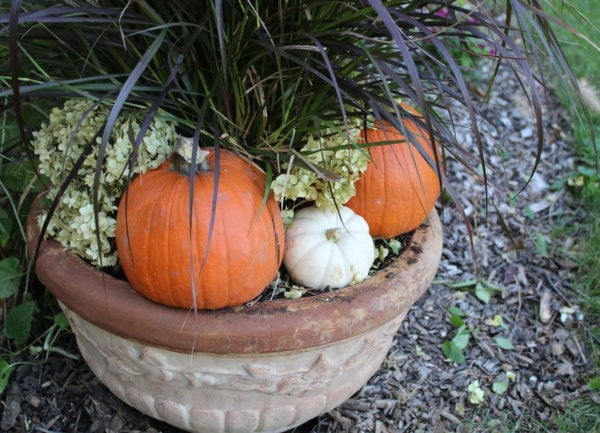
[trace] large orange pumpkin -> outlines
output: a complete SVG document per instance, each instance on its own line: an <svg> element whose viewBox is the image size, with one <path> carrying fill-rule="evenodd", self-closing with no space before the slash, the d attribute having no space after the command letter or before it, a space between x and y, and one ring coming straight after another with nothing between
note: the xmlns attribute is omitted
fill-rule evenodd
<svg viewBox="0 0 600 433"><path fill-rule="evenodd" d="M284 231L282 219L276 202L271 195L264 203L265 176L245 160L226 150L220 150L218 189L214 210L213 197L215 185L215 149L202 149L209 152L205 160L208 166L195 174L191 222L189 209L190 185L188 174L180 172L180 165L166 162L157 169L149 171L135 178L121 199L117 216L116 240L119 259L127 278L136 291L154 301L167 305L185 308L212 309L240 305L255 298L276 275L282 260L284 248Z"/></svg>
<svg viewBox="0 0 600 433"><path fill-rule="evenodd" d="M369 225L371 236L388 239L410 231L418 227L424 220L433 207L440 193L439 177L436 169L432 168L414 144L415 140L434 162L434 149L426 131L412 120L406 119L403 123L409 134L409 140L397 129L387 122L379 122L376 129L367 129L362 131L361 138L363 142L374 144L368 147L371 159L366 170L356 184L356 194L346 205L365 218ZM373 143L398 141L379 145Z"/></svg>

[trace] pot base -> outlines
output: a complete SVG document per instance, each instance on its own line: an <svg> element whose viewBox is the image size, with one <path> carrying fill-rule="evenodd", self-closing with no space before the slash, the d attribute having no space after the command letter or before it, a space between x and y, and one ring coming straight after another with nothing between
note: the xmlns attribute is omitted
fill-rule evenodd
<svg viewBox="0 0 600 433"><path fill-rule="evenodd" d="M305 350L268 353L257 357L239 354L182 353L146 345L111 334L89 323L61 303L75 333L80 351L92 371L117 397L145 414L187 431L199 433L248 433L252 432L275 433L293 428L338 406L362 387L381 365L392 343L393 338L404 318L404 314L385 324L360 335L333 343Z"/></svg>

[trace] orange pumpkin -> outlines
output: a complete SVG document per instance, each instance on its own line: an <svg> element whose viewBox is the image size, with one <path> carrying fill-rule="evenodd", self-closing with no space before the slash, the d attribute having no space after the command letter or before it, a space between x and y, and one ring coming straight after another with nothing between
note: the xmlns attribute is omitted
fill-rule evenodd
<svg viewBox="0 0 600 433"><path fill-rule="evenodd" d="M377 129L369 129L362 131L361 138L362 142L371 143L398 141L394 143L369 146L370 159L366 170L356 184L356 195L346 205L365 218L369 225L371 236L389 239L417 228L424 220L433 207L440 193L439 177L436 171L420 153L417 147L408 141L402 133L387 122L380 122ZM427 132L412 120L406 119L403 123L411 140L415 141L434 161L434 150Z"/></svg>
<svg viewBox="0 0 600 433"><path fill-rule="evenodd" d="M191 224L190 228L189 196L190 184L188 175L182 170L180 161L176 164L166 162L157 169L149 171L135 178L121 199L117 216L116 239L120 262L131 285L142 295L161 304L185 308L212 309L240 305L255 298L276 275L282 260L284 248L284 230L279 208L271 195L264 203L265 176L245 160L226 150L220 150L218 189L215 209L212 208L215 183L215 149L202 149L209 152L205 160L207 166L195 174Z"/></svg>

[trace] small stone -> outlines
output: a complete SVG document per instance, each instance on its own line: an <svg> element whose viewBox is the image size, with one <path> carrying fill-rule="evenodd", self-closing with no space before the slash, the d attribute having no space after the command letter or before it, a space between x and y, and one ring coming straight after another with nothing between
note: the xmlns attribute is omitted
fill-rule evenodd
<svg viewBox="0 0 600 433"><path fill-rule="evenodd" d="M551 303L552 299L552 295L549 289L544 289L540 298L539 313L540 321L545 324L551 320L552 316Z"/></svg>
<svg viewBox="0 0 600 433"><path fill-rule="evenodd" d="M564 352L564 345L562 342L556 341L558 342L552 342L550 346L552 354L555 356L561 356Z"/></svg>
<svg viewBox="0 0 600 433"><path fill-rule="evenodd" d="M526 127L520 131L520 137L523 139L527 139L532 137L534 133L532 127Z"/></svg>
<svg viewBox="0 0 600 433"><path fill-rule="evenodd" d="M536 172L532 177L529 186L530 191L535 194L539 194L549 189L549 185L545 180L543 176L543 175L538 172Z"/></svg>
<svg viewBox="0 0 600 433"><path fill-rule="evenodd" d="M39 407L41 403L41 399L35 395L30 395L29 398L29 403L32 407L37 408Z"/></svg>
<svg viewBox="0 0 600 433"><path fill-rule="evenodd" d="M574 374L575 374L575 372L571 363L567 361L565 361L558 366L557 370L557 374L562 375L570 376Z"/></svg>

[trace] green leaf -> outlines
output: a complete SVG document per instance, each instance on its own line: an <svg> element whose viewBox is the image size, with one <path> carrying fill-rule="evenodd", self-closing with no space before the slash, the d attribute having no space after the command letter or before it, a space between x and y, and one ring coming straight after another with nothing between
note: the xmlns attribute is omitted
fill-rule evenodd
<svg viewBox="0 0 600 433"><path fill-rule="evenodd" d="M459 308L455 306L452 306L448 308L448 310L451 314L456 316L463 317L464 315L464 313Z"/></svg>
<svg viewBox="0 0 600 433"><path fill-rule="evenodd" d="M501 287L496 286L482 279L476 280L469 280L462 282L455 283L451 283L443 282L447 287L460 290L465 290L470 289L474 290L475 296L481 301L487 304L495 293L504 291Z"/></svg>
<svg viewBox="0 0 600 433"><path fill-rule="evenodd" d="M548 249L548 242L547 237L538 231L536 231L535 234L535 242L536 248L538 253L541 257L546 258L549 256Z"/></svg>
<svg viewBox="0 0 600 433"><path fill-rule="evenodd" d="M0 246L5 247L7 244L11 237L13 222L12 218L10 216L4 209L0 208Z"/></svg>
<svg viewBox="0 0 600 433"><path fill-rule="evenodd" d="M483 284L479 283L478 282L475 288L475 294L477 298L481 301L486 304L488 304L491 299L491 293Z"/></svg>
<svg viewBox="0 0 600 433"><path fill-rule="evenodd" d="M442 351L447 358L459 364L465 363L465 358L464 354L463 349L467 347L471 335L470 330L465 326L467 325L462 325L457 331L456 335L449 341L443 342L441 346Z"/></svg>
<svg viewBox="0 0 600 433"><path fill-rule="evenodd" d="M3 166L2 173L0 178L5 186L12 191L21 192L27 187L35 176L35 172L28 161L21 161L21 162L10 164Z"/></svg>
<svg viewBox="0 0 600 433"><path fill-rule="evenodd" d="M397 255L402 247L402 243L396 239L391 239L388 244L393 253Z"/></svg>
<svg viewBox="0 0 600 433"><path fill-rule="evenodd" d="M449 321L453 326L458 327L463 326L465 323L461 316L456 315L452 315L449 320Z"/></svg>
<svg viewBox="0 0 600 433"><path fill-rule="evenodd" d="M462 350L462 349L466 348L470 339L470 335L468 334L457 334L452 340L452 341L454 345Z"/></svg>
<svg viewBox="0 0 600 433"><path fill-rule="evenodd" d="M21 273L19 267L19 260L15 257L9 257L0 261L0 299L4 299L13 295L17 292L19 285Z"/></svg>
<svg viewBox="0 0 600 433"><path fill-rule="evenodd" d="M514 346L510 339L509 339L502 337L496 337L495 340L497 345L501 348L507 350L513 350Z"/></svg>
<svg viewBox="0 0 600 433"><path fill-rule="evenodd" d="M490 303L491 298L495 293L502 292L503 289L497 286L495 286L484 280L479 280L475 286L475 296L481 301L486 304Z"/></svg>
<svg viewBox="0 0 600 433"><path fill-rule="evenodd" d="M298 299L302 297L305 294L306 290L297 288L294 288L284 292L284 297L287 299Z"/></svg>
<svg viewBox="0 0 600 433"><path fill-rule="evenodd" d="M464 325L465 324L463 319L461 318L465 315L464 314L459 308L455 306L452 306L448 308L448 310L451 314L449 321L452 325L456 327L460 327Z"/></svg>
<svg viewBox="0 0 600 433"><path fill-rule="evenodd" d="M588 388L592 391L600 391L600 377L595 377L591 379L590 379L588 383Z"/></svg>
<svg viewBox="0 0 600 433"><path fill-rule="evenodd" d="M457 330L457 334L455 336L452 340L453 344L455 344L458 348L463 349L467 346L470 339L471 334L469 330L463 325Z"/></svg>
<svg viewBox="0 0 600 433"><path fill-rule="evenodd" d="M13 339L16 344L23 344L27 339L31 330L33 315L35 308L35 303L32 301L27 301L11 309L6 317L4 328L6 337Z"/></svg>
<svg viewBox="0 0 600 433"><path fill-rule="evenodd" d="M597 169L593 167L589 167L585 165L581 165L577 167L578 174L579 173L587 177L594 178L598 176L598 174Z"/></svg>
<svg viewBox="0 0 600 433"><path fill-rule="evenodd" d="M54 317L54 324L58 326L61 330L64 330L69 328L70 324L64 312L58 312Z"/></svg>
<svg viewBox="0 0 600 433"><path fill-rule="evenodd" d="M467 280L467 281L452 283L446 283L445 285L450 288L457 289L466 289L471 288L477 284L477 280Z"/></svg>
<svg viewBox="0 0 600 433"><path fill-rule="evenodd" d="M524 208L524 214L528 219L533 220L537 217L536 213L528 206Z"/></svg>
<svg viewBox="0 0 600 433"><path fill-rule="evenodd" d="M493 392L499 395L501 395L505 392L506 392L508 388L508 384L505 382L495 382L492 384L492 388Z"/></svg>
<svg viewBox="0 0 600 433"><path fill-rule="evenodd" d="M498 314L496 314L489 322L485 322L492 326L499 327L506 329L508 328L506 324L504 323L502 315Z"/></svg>
<svg viewBox="0 0 600 433"><path fill-rule="evenodd" d="M4 359L0 358L0 396L4 391L8 383L9 378L12 371L12 367Z"/></svg>
<svg viewBox="0 0 600 433"><path fill-rule="evenodd" d="M458 347L451 341L446 341L441 344L442 351L446 358L458 364L465 364L465 359L464 354L462 349Z"/></svg>

